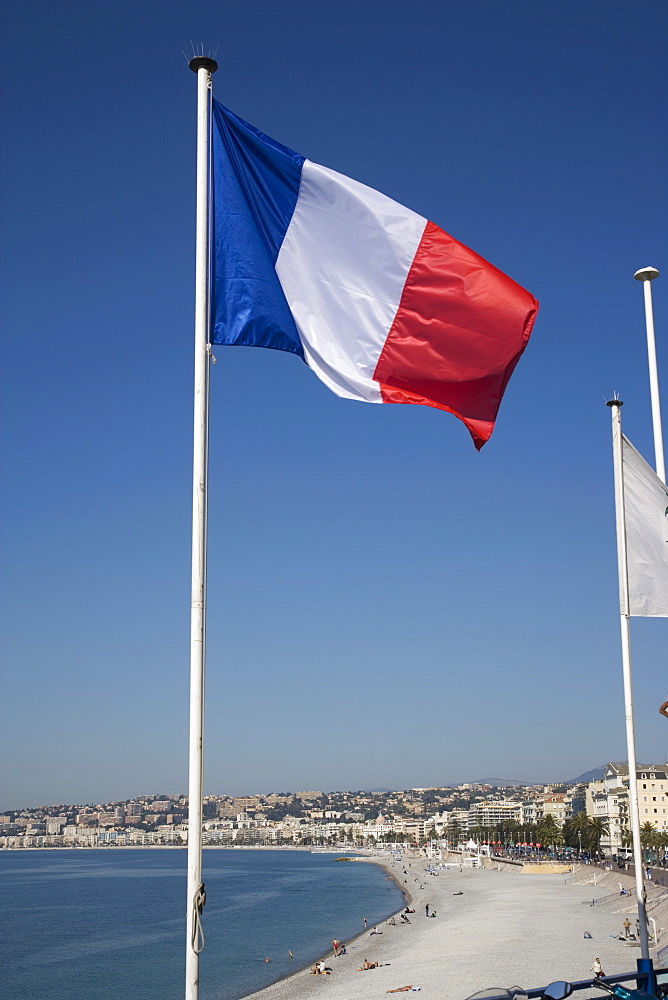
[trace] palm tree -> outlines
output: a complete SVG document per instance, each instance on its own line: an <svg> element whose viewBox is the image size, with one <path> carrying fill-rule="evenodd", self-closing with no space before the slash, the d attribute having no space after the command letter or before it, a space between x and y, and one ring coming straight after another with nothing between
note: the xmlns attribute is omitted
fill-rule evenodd
<svg viewBox="0 0 668 1000"><path fill-rule="evenodd" d="M609 833L608 823L603 819L599 817L591 817L586 829L588 842L592 845L590 849L598 853L600 849L600 844L602 836Z"/></svg>
<svg viewBox="0 0 668 1000"><path fill-rule="evenodd" d="M554 835L559 828L553 816L549 814L541 819L537 828L536 835L539 841L543 844L548 844L552 843Z"/></svg>
<svg viewBox="0 0 668 1000"><path fill-rule="evenodd" d="M501 827L502 833L501 838L504 843L505 844L510 842L514 844L517 840L518 824L513 820L507 819L502 822Z"/></svg>
<svg viewBox="0 0 668 1000"><path fill-rule="evenodd" d="M570 816L565 822L563 828L563 832L567 846L575 848L582 849L583 839L586 847L587 841L586 831L589 823L589 818L585 812L581 811Z"/></svg>
<svg viewBox="0 0 668 1000"><path fill-rule="evenodd" d="M647 852L646 859L649 863L651 857L652 849L658 846L658 832L650 821L646 821L640 828L640 832L641 844L645 847Z"/></svg>
<svg viewBox="0 0 668 1000"><path fill-rule="evenodd" d="M447 831L449 837L452 843L453 847L456 847L459 841L460 833L459 821L455 818L448 822Z"/></svg>

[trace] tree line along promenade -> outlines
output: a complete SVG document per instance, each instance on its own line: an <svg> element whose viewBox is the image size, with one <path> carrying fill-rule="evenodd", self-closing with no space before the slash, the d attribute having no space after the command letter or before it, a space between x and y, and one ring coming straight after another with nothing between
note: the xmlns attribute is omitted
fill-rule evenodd
<svg viewBox="0 0 668 1000"><path fill-rule="evenodd" d="M443 848L474 840L502 853L512 848L576 849L580 852L615 854L630 843L628 766L610 761L599 779L556 785L509 786L475 783L443 787L347 792L303 791L242 796L210 795L204 801L204 846L332 846L340 849L406 843ZM0 848L135 846L181 846L187 843L187 796L175 794L137 796L128 800L86 805L56 805L7 810L0 818ZM668 846L668 765L639 765L636 775L640 817L644 843L657 859L664 857Z"/></svg>

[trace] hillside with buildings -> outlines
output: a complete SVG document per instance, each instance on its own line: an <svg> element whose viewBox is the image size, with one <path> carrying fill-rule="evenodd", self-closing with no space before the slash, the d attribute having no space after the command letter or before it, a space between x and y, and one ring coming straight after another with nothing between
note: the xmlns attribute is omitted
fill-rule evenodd
<svg viewBox="0 0 668 1000"><path fill-rule="evenodd" d="M630 841L628 766L610 761L599 779L571 784L500 787L489 783L466 783L453 787L415 788L401 791L343 792L305 791L238 796L214 795L205 797L204 845L223 845L364 847L403 842L449 846L472 839L494 845L498 851L519 847L567 847L613 854ZM177 794L138 796L130 800L99 804L47 806L10 810L0 817L0 848L180 845L187 843L187 797ZM639 766L636 775L640 820L646 843L664 854L668 839L668 765Z"/></svg>

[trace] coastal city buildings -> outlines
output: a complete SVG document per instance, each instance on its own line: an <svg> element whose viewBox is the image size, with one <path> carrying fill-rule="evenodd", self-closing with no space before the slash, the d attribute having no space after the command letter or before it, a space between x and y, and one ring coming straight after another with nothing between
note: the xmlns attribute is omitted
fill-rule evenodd
<svg viewBox="0 0 668 1000"><path fill-rule="evenodd" d="M242 796L210 795L204 801L204 843L208 845L304 845L349 847L408 842L443 847L470 841L485 842L497 851L520 848L572 846L582 849L592 844L606 854L614 854L630 842L628 766L610 761L597 779L567 784L501 787L488 784L467 783L454 787L417 788L399 791L322 792L317 790ZM6 811L0 818L0 848L180 845L187 843L187 798L181 794L143 795L126 801L86 805L56 805ZM668 765L639 765L636 776L640 817L646 843L663 853L668 842Z"/></svg>

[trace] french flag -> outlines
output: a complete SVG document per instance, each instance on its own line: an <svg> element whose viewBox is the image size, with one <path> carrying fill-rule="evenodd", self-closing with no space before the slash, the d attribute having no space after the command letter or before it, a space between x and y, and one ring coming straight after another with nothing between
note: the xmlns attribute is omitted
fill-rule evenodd
<svg viewBox="0 0 668 1000"><path fill-rule="evenodd" d="M211 335L212 343L266 347L295 353L339 396L367 402L423 404L449 411L466 423L478 450L489 439L506 384L528 341L539 304L533 296L492 265L421 216L367 186L313 162L273 140L213 100L212 148Z"/></svg>

